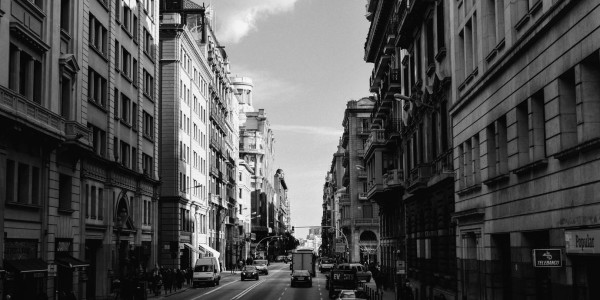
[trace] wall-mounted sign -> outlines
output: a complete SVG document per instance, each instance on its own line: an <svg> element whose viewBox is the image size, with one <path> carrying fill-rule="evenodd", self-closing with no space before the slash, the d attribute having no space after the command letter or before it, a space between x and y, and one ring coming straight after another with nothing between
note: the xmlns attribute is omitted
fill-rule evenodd
<svg viewBox="0 0 600 300"><path fill-rule="evenodd" d="M566 253L571 254L600 254L600 230L596 229L597 230L581 230L565 231L565 239Z"/></svg>
<svg viewBox="0 0 600 300"><path fill-rule="evenodd" d="M562 260L561 249L533 249L532 254L533 252L533 263L534 267L562 267Z"/></svg>

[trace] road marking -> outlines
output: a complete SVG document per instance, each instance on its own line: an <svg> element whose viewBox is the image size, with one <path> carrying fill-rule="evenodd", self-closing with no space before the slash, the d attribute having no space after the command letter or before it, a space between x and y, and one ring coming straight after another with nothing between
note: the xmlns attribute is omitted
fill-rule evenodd
<svg viewBox="0 0 600 300"><path fill-rule="evenodd" d="M239 299L245 295L253 289L259 285L266 281L265 279L264 281L260 281L254 284L247 288L243 291L237 295L232 298L231 299L231 300L235 300Z"/></svg>
<svg viewBox="0 0 600 300"><path fill-rule="evenodd" d="M208 292L198 296L190 300L195 300L201 298L201 297L212 293L218 290L236 282L238 281L234 281L223 285L219 285L221 286Z"/></svg>

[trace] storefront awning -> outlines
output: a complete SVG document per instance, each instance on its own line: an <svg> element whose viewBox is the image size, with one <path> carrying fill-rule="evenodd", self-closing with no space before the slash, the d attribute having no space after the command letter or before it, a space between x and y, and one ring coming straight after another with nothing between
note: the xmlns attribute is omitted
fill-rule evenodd
<svg viewBox="0 0 600 300"><path fill-rule="evenodd" d="M188 243L183 243L185 247L186 247L193 251L193 252L201 254L202 252L198 249L194 247L192 247L194 246Z"/></svg>
<svg viewBox="0 0 600 300"><path fill-rule="evenodd" d="M44 272L48 272L48 264L44 261L40 259L27 259L23 260L5 260L5 266L7 269L11 269L17 272L23 273Z"/></svg>
<svg viewBox="0 0 600 300"><path fill-rule="evenodd" d="M206 257L214 257L218 259L220 255L220 253L216 250L207 245L203 244L200 244L199 247L200 251L204 253L202 254Z"/></svg>
<svg viewBox="0 0 600 300"><path fill-rule="evenodd" d="M56 264L62 266L70 268L87 267L89 267L89 263L80 260L66 253L57 253L55 261L56 261Z"/></svg>

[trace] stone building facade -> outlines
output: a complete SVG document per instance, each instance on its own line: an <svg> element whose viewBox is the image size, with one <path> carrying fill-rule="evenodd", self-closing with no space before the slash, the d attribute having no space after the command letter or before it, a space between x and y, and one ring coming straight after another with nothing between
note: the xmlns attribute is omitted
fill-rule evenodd
<svg viewBox="0 0 600 300"><path fill-rule="evenodd" d="M349 261L362 262L378 262L381 256L379 245L380 234L379 229L379 205L370 201L367 197L367 193L373 182L369 183L364 161L366 151L369 147L369 133L371 112L375 102L370 98L363 98L358 100L351 100L347 102L342 124L344 128L341 145L344 149L343 163L344 171L342 179L342 184L345 188L344 194L340 195L340 207L339 205L341 229L348 239L349 247Z"/></svg>
<svg viewBox="0 0 600 300"><path fill-rule="evenodd" d="M592 241L600 235L598 184L599 127L600 37L600 3L596 1L450 1L451 54L454 60L451 109L454 146L454 165L457 170L455 219L457 223L456 239L459 275L459 297L464 299L594 299L600 296L599 278L593 275L600 263L596 255L599 247ZM562 264L555 267L541 267L535 249L551 249L555 261Z"/></svg>

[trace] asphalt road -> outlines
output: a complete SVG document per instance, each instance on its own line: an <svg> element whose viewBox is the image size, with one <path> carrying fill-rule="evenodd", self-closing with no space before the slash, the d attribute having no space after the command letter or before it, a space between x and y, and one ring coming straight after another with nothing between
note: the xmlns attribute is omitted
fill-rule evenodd
<svg viewBox="0 0 600 300"><path fill-rule="evenodd" d="M224 272L219 286L213 287L190 288L182 292L165 297L163 299L176 300L211 300L209 299L222 300L256 299L263 300L286 300L291 299L304 300L308 299L323 300L329 299L328 292L325 288L325 275L317 272L317 276L313 278L313 287L296 287L292 288L290 285L291 273L289 269L289 264L281 263L272 263L269 267L269 275L261 275L259 281L251 280L241 281L239 272L233 275L225 274L229 271Z"/></svg>

